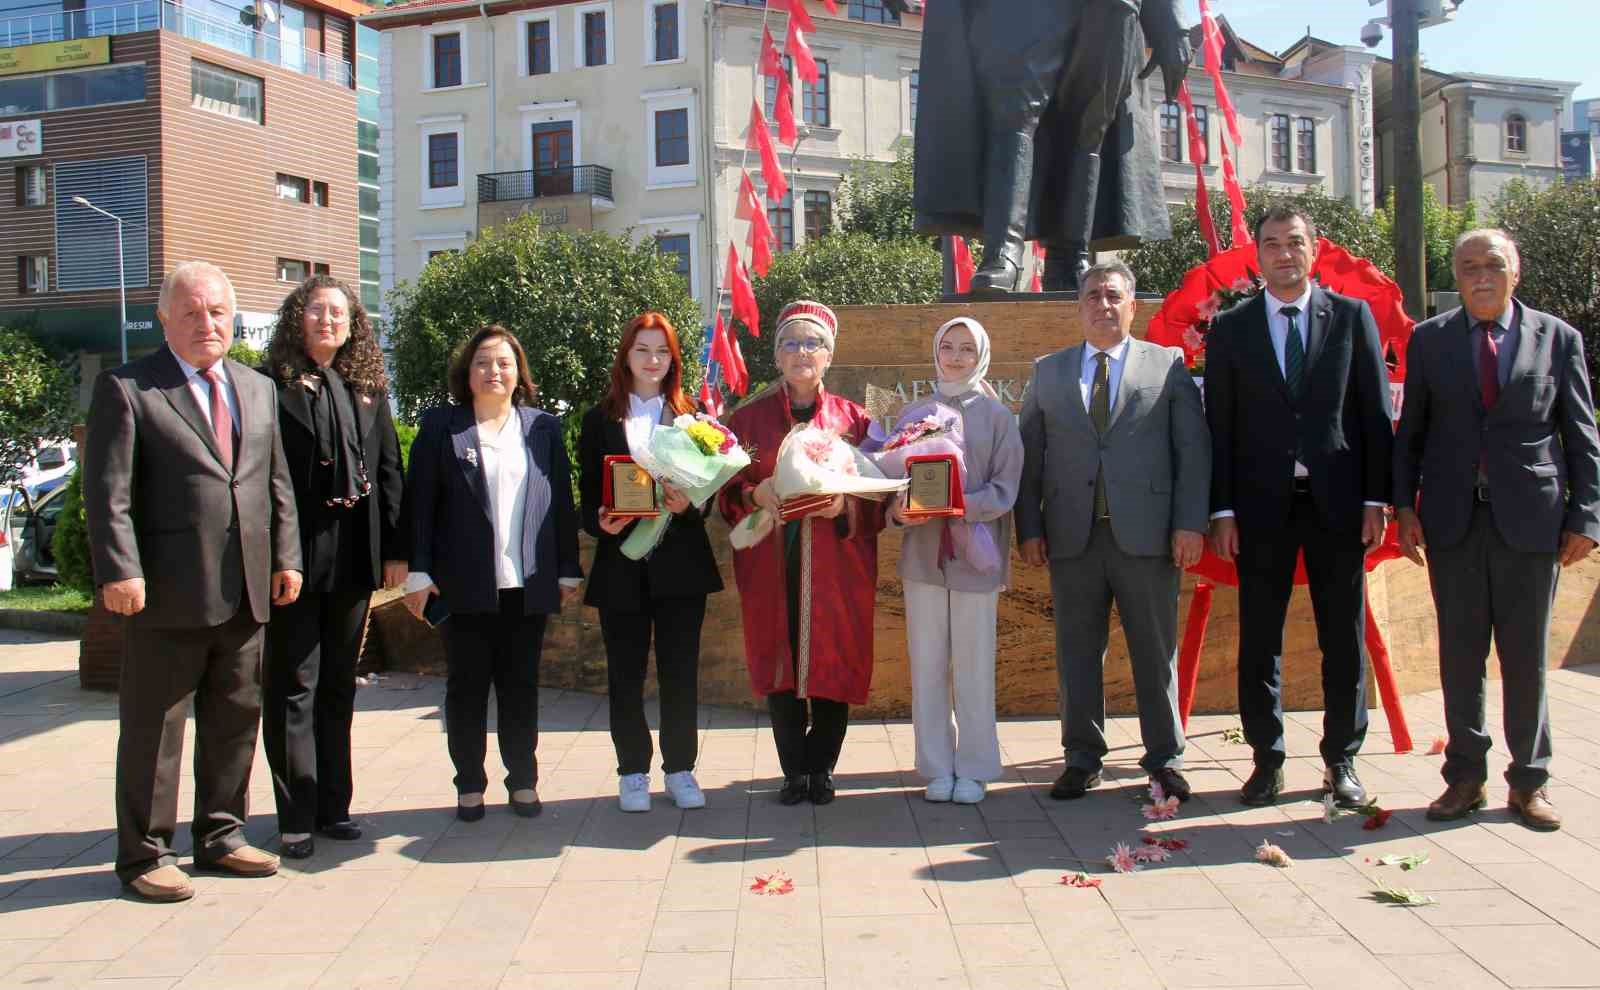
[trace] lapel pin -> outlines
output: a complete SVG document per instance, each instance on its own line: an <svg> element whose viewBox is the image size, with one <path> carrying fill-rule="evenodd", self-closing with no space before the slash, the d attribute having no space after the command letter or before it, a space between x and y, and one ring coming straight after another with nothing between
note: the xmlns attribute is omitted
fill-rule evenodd
<svg viewBox="0 0 1600 990"><path fill-rule="evenodd" d="M465 452L465 458L471 466L476 467L478 462L478 457L476 448L468 448Z"/></svg>

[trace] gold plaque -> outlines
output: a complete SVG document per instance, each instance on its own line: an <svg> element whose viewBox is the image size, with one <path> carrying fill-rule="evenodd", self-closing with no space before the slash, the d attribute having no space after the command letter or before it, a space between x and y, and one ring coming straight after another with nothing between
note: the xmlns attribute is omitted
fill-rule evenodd
<svg viewBox="0 0 1600 990"><path fill-rule="evenodd" d="M906 495L904 513L909 516L936 517L958 517L964 515L964 500L961 496L962 485L957 464L952 454L914 456L907 458L906 464L910 483Z"/></svg>
<svg viewBox="0 0 1600 990"><path fill-rule="evenodd" d="M610 515L640 518L651 517L659 514L654 479L631 458L614 456L605 459L606 481L603 503Z"/></svg>

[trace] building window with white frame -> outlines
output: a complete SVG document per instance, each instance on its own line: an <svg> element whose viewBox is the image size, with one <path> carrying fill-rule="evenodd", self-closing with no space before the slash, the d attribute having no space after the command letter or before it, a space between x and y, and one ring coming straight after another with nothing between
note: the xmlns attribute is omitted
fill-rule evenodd
<svg viewBox="0 0 1600 990"><path fill-rule="evenodd" d="M847 15L849 19L872 23L897 25L901 23L899 14L882 0L849 0Z"/></svg>
<svg viewBox="0 0 1600 990"><path fill-rule="evenodd" d="M775 128L777 100L779 89L779 80L771 75L765 75L764 105L763 107L766 118ZM793 76L792 61L788 55L783 55L782 60L782 67L785 75L789 77L792 83Z"/></svg>
<svg viewBox="0 0 1600 990"><path fill-rule="evenodd" d="M804 193L804 220L805 238L808 243L825 237L831 231L832 215L832 207L831 194L826 191L815 190Z"/></svg>
<svg viewBox="0 0 1600 990"><path fill-rule="evenodd" d="M681 59L680 19L679 3L675 0L668 0L668 2L653 2L649 4L650 26L650 34L652 45L651 62L674 62Z"/></svg>
<svg viewBox="0 0 1600 990"><path fill-rule="evenodd" d="M193 59L191 63L191 102L194 107L262 125L263 79Z"/></svg>
<svg viewBox="0 0 1600 990"><path fill-rule="evenodd" d="M825 60L817 59L818 80L814 83L802 80L802 118L804 123L821 127L829 127L831 117L830 108L829 63Z"/></svg>
<svg viewBox="0 0 1600 990"><path fill-rule="evenodd" d="M1269 136L1270 167L1276 172L1291 172L1293 166L1289 116L1285 114L1275 114L1268 118Z"/></svg>
<svg viewBox="0 0 1600 990"><path fill-rule="evenodd" d="M1527 118L1519 113L1513 113L1505 118L1505 150L1509 153L1519 155L1525 155L1528 151Z"/></svg>
<svg viewBox="0 0 1600 990"><path fill-rule="evenodd" d="M298 284L306 280L311 275L311 264L305 260L277 258L277 281Z"/></svg>
<svg viewBox="0 0 1600 990"><path fill-rule="evenodd" d="M794 228L793 189L787 191L781 200L774 200L768 197L766 202L769 222L777 241L778 251L783 252L792 251L795 245Z"/></svg>
<svg viewBox="0 0 1600 990"><path fill-rule="evenodd" d="M691 279L692 269L692 248L690 235L686 233L662 232L655 235L655 243L660 252L672 258L676 273L684 279L686 286L693 290Z"/></svg>
<svg viewBox="0 0 1600 990"><path fill-rule="evenodd" d="M654 146L655 166L659 168L689 165L688 108L655 111Z"/></svg>
<svg viewBox="0 0 1600 990"><path fill-rule="evenodd" d="M555 40L553 18L526 21L526 43L527 75L539 75L552 73L555 69Z"/></svg>
<svg viewBox="0 0 1600 990"><path fill-rule="evenodd" d="M583 64L590 67L608 65L607 49L608 45L607 15L605 11L600 10L582 11L581 18L584 59Z"/></svg>
<svg viewBox="0 0 1600 990"><path fill-rule="evenodd" d="M699 123L696 110L696 92L693 87L641 93L645 114L647 160L646 189L692 186L697 182L697 152Z"/></svg>
<svg viewBox="0 0 1600 990"><path fill-rule="evenodd" d="M310 201L310 181L306 178L278 173L276 177L276 183L277 197L281 200L286 200L304 203Z"/></svg>
<svg viewBox="0 0 1600 990"><path fill-rule="evenodd" d="M28 295L47 293L49 289L49 255L26 255L18 257L18 293Z"/></svg>
<svg viewBox="0 0 1600 990"><path fill-rule="evenodd" d="M1182 162L1181 133L1182 110L1177 103L1168 101L1161 104L1159 111L1159 121L1161 156L1163 160L1171 162Z"/></svg>
<svg viewBox="0 0 1600 990"><path fill-rule="evenodd" d="M432 87L437 89L459 86L463 84L462 35L458 32L432 34L430 41L432 60Z"/></svg>
<svg viewBox="0 0 1600 990"><path fill-rule="evenodd" d="M21 207L37 207L47 205L46 168L42 165L34 164L17 167L15 180L16 194L16 206Z"/></svg>
<svg viewBox="0 0 1600 990"><path fill-rule="evenodd" d="M458 135L454 132L429 134L427 142L428 168L428 188L439 189L460 186L458 148Z"/></svg>
<svg viewBox="0 0 1600 990"><path fill-rule="evenodd" d="M1298 171L1310 174L1317 173L1316 137L1316 124L1313 118L1301 117L1296 120L1296 162Z"/></svg>
<svg viewBox="0 0 1600 990"><path fill-rule="evenodd" d="M1209 118L1207 106L1194 106L1194 112L1199 141L1198 148L1192 141L1189 150L1189 159L1191 163L1206 163L1209 159Z"/></svg>

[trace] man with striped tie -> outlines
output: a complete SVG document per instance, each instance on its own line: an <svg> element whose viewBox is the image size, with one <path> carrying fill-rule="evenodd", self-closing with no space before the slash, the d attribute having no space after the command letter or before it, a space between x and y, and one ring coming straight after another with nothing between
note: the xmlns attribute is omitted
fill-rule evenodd
<svg viewBox="0 0 1600 990"><path fill-rule="evenodd" d="M1285 752L1280 682L1284 626L1298 560L1303 555L1322 656L1324 791L1346 808L1367 800L1353 764L1367 730L1365 623L1365 555L1383 540L1390 487L1393 438L1388 374L1374 317L1365 303L1326 291L1309 280L1319 243L1314 221L1298 210L1278 206L1258 221L1255 234L1266 292L1216 317L1206 341L1205 399L1213 446L1211 543L1217 555L1236 563L1239 585L1238 698L1244 734L1253 751L1255 768L1239 795L1246 805L1274 804L1282 787Z"/></svg>

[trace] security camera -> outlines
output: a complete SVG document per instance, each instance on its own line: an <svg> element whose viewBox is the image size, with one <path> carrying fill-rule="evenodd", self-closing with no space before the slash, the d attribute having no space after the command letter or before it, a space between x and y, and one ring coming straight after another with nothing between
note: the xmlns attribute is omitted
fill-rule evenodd
<svg viewBox="0 0 1600 990"><path fill-rule="evenodd" d="M1381 44L1384 36L1383 27L1379 20L1374 19L1366 23L1361 30L1360 39L1366 47L1375 48Z"/></svg>

